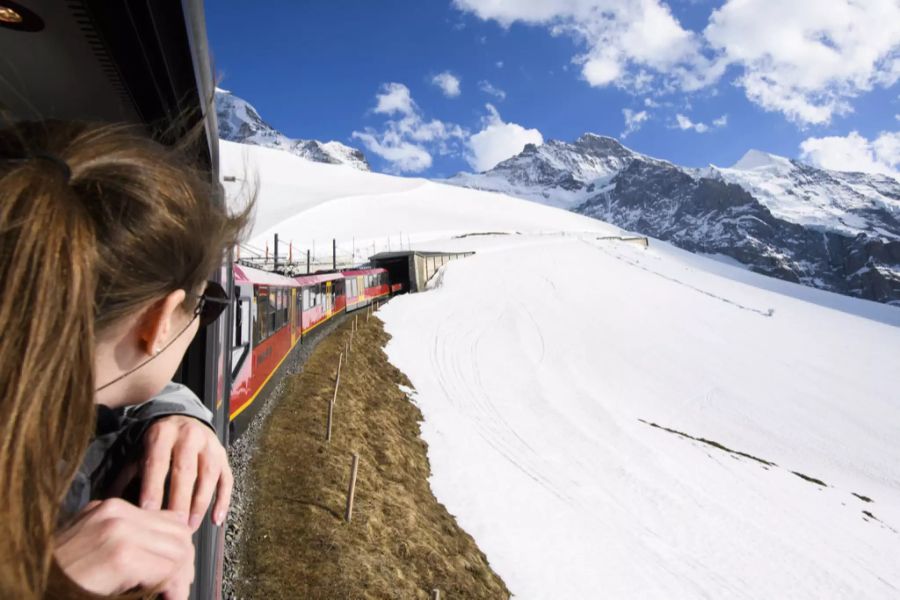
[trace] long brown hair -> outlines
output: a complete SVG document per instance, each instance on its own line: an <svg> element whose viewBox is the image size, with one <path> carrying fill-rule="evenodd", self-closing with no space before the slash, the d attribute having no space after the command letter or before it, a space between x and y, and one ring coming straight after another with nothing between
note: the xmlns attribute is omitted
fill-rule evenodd
<svg viewBox="0 0 900 600"><path fill-rule="evenodd" d="M225 251L237 241L248 219L249 207L234 216L216 196L219 187L182 146L161 144L133 126L46 122L17 125L0 132L0 336L0 598L42 598L50 586L77 598L77 585L56 581L62 576L53 561L52 539L61 502L91 438L94 425L94 333L180 288L194 293L222 261Z"/></svg>

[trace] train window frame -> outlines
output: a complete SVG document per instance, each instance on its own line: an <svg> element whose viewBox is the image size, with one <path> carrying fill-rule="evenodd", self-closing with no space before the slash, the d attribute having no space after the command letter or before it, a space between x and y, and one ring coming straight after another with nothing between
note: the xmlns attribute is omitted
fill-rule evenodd
<svg viewBox="0 0 900 600"><path fill-rule="evenodd" d="M235 330L233 338L234 345L231 350L232 354L232 378L236 378L250 353L251 347L251 339L254 334L254 315L252 310L254 297L246 295L239 295L235 294L234 309L235 319L234 324Z"/></svg>
<svg viewBox="0 0 900 600"><path fill-rule="evenodd" d="M270 286L264 285L258 285L254 287L254 294L256 298L257 307L256 326L254 329L254 342L257 346L267 339L270 335L269 326L270 321L269 317L271 302L271 290Z"/></svg>
<svg viewBox="0 0 900 600"><path fill-rule="evenodd" d="M271 334L277 331L277 308L279 300L279 292L277 288L273 288L270 296L271 300L269 304L267 315Z"/></svg>

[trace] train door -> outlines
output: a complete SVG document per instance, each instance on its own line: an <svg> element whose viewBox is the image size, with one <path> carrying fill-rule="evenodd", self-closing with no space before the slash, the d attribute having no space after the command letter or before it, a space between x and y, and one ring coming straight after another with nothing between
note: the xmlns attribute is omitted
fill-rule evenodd
<svg viewBox="0 0 900 600"><path fill-rule="evenodd" d="M297 323L298 317L296 308L297 290L296 288L290 288L289 317L289 324L291 336L291 347L295 344L299 336L297 329Z"/></svg>
<svg viewBox="0 0 900 600"><path fill-rule="evenodd" d="M325 318L330 318L333 313L334 298L333 297L333 283L329 281L325 283Z"/></svg>
<svg viewBox="0 0 900 600"><path fill-rule="evenodd" d="M232 378L236 379L251 350L251 309L256 307L252 295L252 286L248 285L242 286L234 285L233 330L232 360Z"/></svg>

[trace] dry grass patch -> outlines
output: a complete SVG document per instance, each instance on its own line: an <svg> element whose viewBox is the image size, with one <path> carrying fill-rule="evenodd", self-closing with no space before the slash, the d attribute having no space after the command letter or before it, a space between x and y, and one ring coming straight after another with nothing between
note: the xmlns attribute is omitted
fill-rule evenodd
<svg viewBox="0 0 900 600"><path fill-rule="evenodd" d="M324 442L327 408L332 396L338 356L349 337L352 318L319 344L301 373L287 380L284 395L268 421L251 468L254 492L242 548L242 578L237 587L240 598L369 599L380 598L429 598L432 589L440 589L442 599L481 598L509 598L509 592L472 539L434 497L427 481L430 472L425 443L419 438L421 414L397 385L411 385L404 375L389 363L382 349L389 338L377 317L366 322L361 312L349 361L345 361L336 405L331 443ZM352 523L343 520L353 452L361 456Z"/></svg>

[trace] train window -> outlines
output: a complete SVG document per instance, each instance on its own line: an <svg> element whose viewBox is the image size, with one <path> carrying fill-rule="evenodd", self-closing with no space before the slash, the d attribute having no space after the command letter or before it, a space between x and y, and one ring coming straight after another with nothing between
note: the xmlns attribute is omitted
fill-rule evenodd
<svg viewBox="0 0 900 600"><path fill-rule="evenodd" d="M237 297L234 300L234 347L240 347L244 342L242 335L243 331L244 317L242 309L243 302L241 298Z"/></svg>
<svg viewBox="0 0 900 600"><path fill-rule="evenodd" d="M277 330L276 318L277 316L277 307L279 294L277 289L272 289L270 296L270 301L268 305L267 319L268 321L268 330L270 335Z"/></svg>
<svg viewBox="0 0 900 600"><path fill-rule="evenodd" d="M310 306L310 299L309 288L302 288L302 305L304 310L308 310Z"/></svg>
<svg viewBox="0 0 900 600"><path fill-rule="evenodd" d="M282 311L282 319L284 324L288 324L290 320L289 317L289 310L291 294L291 289L287 287L284 291L284 301Z"/></svg>
<svg viewBox="0 0 900 600"><path fill-rule="evenodd" d="M274 300L272 307L272 332L276 331L282 327L281 319L281 307L283 302L282 289L277 289L274 293Z"/></svg>
<svg viewBox="0 0 900 600"><path fill-rule="evenodd" d="M270 304L269 289L265 286L259 286L256 288L257 298L257 314L254 343L257 345L263 340L267 338L270 332L269 322Z"/></svg>

